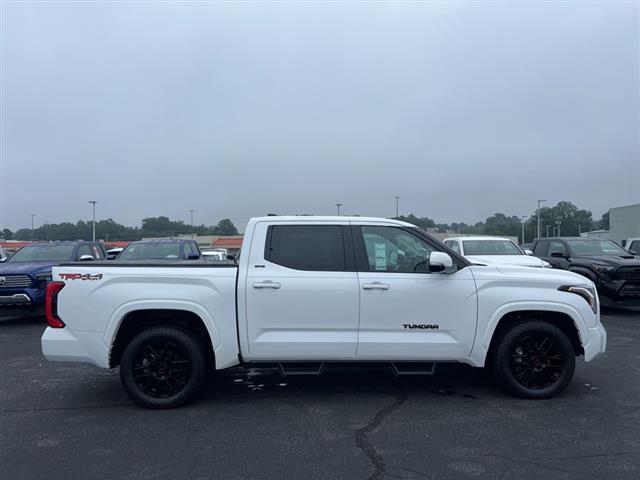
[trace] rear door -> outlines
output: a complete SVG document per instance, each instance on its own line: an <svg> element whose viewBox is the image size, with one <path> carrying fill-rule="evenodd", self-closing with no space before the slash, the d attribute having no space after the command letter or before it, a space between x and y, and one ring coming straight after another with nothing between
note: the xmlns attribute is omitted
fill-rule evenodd
<svg viewBox="0 0 640 480"><path fill-rule="evenodd" d="M255 360L318 360L356 358L359 299L359 289L348 222L337 223L297 224L259 222L255 228L249 254L245 290L246 332L249 357Z"/></svg>
<svg viewBox="0 0 640 480"><path fill-rule="evenodd" d="M358 357L364 359L406 360L459 358L470 355L475 335L477 316L477 298L475 281L470 268L466 267L449 274L429 272L427 266L430 252L439 250L435 242L430 242L413 229L395 226L375 225L354 226L354 237L361 297Z"/></svg>

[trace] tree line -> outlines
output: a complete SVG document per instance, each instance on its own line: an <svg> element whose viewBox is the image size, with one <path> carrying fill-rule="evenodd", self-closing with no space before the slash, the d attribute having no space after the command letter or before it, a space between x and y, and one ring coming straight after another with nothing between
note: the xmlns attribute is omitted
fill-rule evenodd
<svg viewBox="0 0 640 480"><path fill-rule="evenodd" d="M558 227L561 235L566 236L577 236L582 232L602 229L609 230L609 213L605 213L600 219L594 220L591 211L580 209L571 202L562 201L553 206L540 208L540 232L542 237L557 235ZM395 218L411 223L423 229L434 228L443 231L451 231L461 234L493 235L502 236L513 236L521 239L522 233L522 222L520 217L513 215L506 215L502 213L495 213L485 220L474 224L458 223L438 223L427 217L417 217L412 214ZM537 236L537 229L538 213L536 209L525 220L525 242L530 242Z"/></svg>
<svg viewBox="0 0 640 480"><path fill-rule="evenodd" d="M143 237L156 237L177 236L181 234L208 235L237 235L238 231L232 221L227 218L221 220L215 225L207 226L203 224L191 226L181 221L174 221L165 216L143 218L141 227L131 227L120 224L110 218L105 220L96 221L96 237L105 241L128 240L137 240ZM33 233L30 228L21 228L14 232L6 228L2 230L2 237L6 240L77 240L81 239L89 241L92 237L92 221L79 220L78 222L48 223L33 229Z"/></svg>
<svg viewBox="0 0 640 480"><path fill-rule="evenodd" d="M141 227L129 227L118 223L111 219L96 221L96 237L107 241L124 240L135 240L146 237L176 236L180 234L211 235L237 235L238 231L232 221L227 218L221 220L215 225L200 225L192 227L182 221L174 221L165 216L144 218ZM600 220L593 220L590 210L580 209L570 202L562 201L551 207L541 207L540 212L541 236L553 235L559 223L561 235L574 236L586 231L609 228L609 213L605 213ZM431 228L463 234L495 235L521 237L522 225L520 217L501 213L495 213L484 220L474 224L458 223L439 223L428 217L418 217L413 214L398 216L397 219L411 223L425 230ZM92 222L81 220L75 223L67 222L41 225L33 230L33 240L70 240L83 239L88 240L92 238ZM525 242L531 241L537 235L537 210L530 214L525 222ZM31 240L32 236L31 228L23 228L13 232L7 228L2 231L3 239Z"/></svg>

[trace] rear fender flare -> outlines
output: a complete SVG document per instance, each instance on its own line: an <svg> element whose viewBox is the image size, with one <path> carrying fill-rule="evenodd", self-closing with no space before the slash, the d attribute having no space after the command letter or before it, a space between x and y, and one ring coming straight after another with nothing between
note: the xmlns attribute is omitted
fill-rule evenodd
<svg viewBox="0 0 640 480"><path fill-rule="evenodd" d="M129 314L137 311L146 310L178 310L191 312L199 317L204 324L210 337L214 352L221 346L221 336L217 327L213 319L205 307L196 303L183 300L138 300L125 303L115 310L109 321L104 335L103 340L110 351L116 338L119 329L125 317Z"/></svg>

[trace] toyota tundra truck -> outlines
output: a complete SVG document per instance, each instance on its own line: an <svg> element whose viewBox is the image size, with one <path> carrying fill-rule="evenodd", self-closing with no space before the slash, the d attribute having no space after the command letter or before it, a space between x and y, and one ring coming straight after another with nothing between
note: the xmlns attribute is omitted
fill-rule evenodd
<svg viewBox="0 0 640 480"><path fill-rule="evenodd" d="M319 372L333 363L388 363L396 374L433 371L438 362L455 362L492 369L500 386L519 397L536 399L554 397L570 383L578 355L590 362L605 351L606 333L600 321L598 296L594 284L584 277L567 271L507 266L476 266L411 224L393 220L357 217L266 217L249 220L238 262L113 262L70 263L53 268L53 281L47 286L46 311L48 326L41 339L43 353L48 360L87 362L104 369L119 367L121 381L130 398L148 408L173 408L195 397L210 371L237 366L279 366L283 373Z"/></svg>

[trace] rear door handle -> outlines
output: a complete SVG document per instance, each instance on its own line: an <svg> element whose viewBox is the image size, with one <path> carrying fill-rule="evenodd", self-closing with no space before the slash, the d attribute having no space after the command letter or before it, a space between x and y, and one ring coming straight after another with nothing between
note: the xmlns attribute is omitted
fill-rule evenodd
<svg viewBox="0 0 640 480"><path fill-rule="evenodd" d="M385 284L378 282L374 282L369 284L364 284L363 283L362 288L366 290L387 290L391 289L389 284Z"/></svg>
<svg viewBox="0 0 640 480"><path fill-rule="evenodd" d="M253 284L253 288L261 289L266 288L277 289L281 288L281 283L275 282L268 280L267 281L261 282L254 282Z"/></svg>

